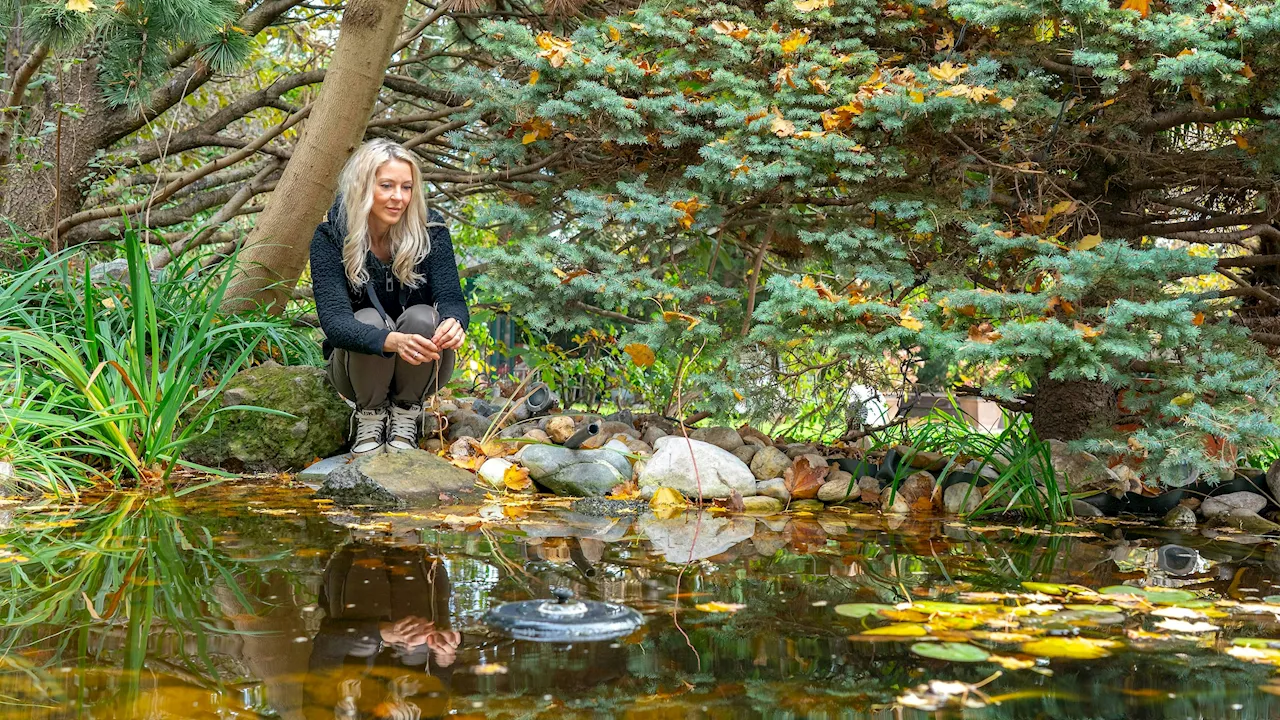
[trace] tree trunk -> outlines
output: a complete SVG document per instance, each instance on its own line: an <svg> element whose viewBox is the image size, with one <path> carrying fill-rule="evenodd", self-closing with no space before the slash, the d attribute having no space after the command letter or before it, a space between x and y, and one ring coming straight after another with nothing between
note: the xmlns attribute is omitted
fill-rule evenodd
<svg viewBox="0 0 1280 720"><path fill-rule="evenodd" d="M1078 380L1062 381L1045 378L1037 386L1032 416L1032 426L1041 441L1053 439L1068 441L1080 439L1090 430L1096 427L1111 427L1118 415L1117 404L1118 395L1116 389L1102 382Z"/></svg>
<svg viewBox="0 0 1280 720"><path fill-rule="evenodd" d="M243 309L256 302L269 306L273 312L280 312L289 299L292 288L306 264L311 236L334 199L339 171L361 141L391 57L407 0L351 0L344 14L334 55L315 105L290 162L241 253L226 304L230 309Z"/></svg>

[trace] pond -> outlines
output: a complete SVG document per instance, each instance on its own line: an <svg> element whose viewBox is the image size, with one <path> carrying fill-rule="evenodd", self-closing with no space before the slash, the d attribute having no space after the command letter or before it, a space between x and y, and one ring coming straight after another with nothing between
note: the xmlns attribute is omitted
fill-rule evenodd
<svg viewBox="0 0 1280 720"><path fill-rule="evenodd" d="M288 482L243 482L168 499L121 494L68 506L0 509L0 577L4 577L0 716L18 718L88 717L479 718L902 718L1254 718L1280 715L1274 666L1280 655L1280 555L1269 541L1236 533L1184 535L1124 522L1039 528L1006 524L886 518L851 511L757 517L711 512L602 518L575 513L565 500L510 502L424 513L363 514L335 509ZM484 625L484 613L502 602L550 597L551 587L569 587L580 597L623 603L642 612L647 623L629 636L602 642L558 644L511 640Z"/></svg>

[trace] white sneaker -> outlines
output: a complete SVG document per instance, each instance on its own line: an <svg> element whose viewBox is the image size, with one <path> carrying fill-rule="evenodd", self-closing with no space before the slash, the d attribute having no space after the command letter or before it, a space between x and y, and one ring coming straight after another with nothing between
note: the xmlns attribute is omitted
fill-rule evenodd
<svg viewBox="0 0 1280 720"><path fill-rule="evenodd" d="M356 427L351 451L355 454L365 454L378 451L382 448L385 442L386 427L388 414L385 409L358 411L355 415Z"/></svg>
<svg viewBox="0 0 1280 720"><path fill-rule="evenodd" d="M389 446L394 450L409 450L418 448L419 431L422 409L422 405L414 405L403 408L393 404L390 411L389 434Z"/></svg>

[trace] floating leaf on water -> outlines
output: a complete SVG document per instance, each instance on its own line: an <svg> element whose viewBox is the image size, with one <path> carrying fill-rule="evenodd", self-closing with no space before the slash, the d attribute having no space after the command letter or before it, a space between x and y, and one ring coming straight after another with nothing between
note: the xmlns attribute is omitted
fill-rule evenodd
<svg viewBox="0 0 1280 720"><path fill-rule="evenodd" d="M1226 654L1243 661L1280 666L1280 650L1248 646L1233 645L1225 649Z"/></svg>
<svg viewBox="0 0 1280 720"><path fill-rule="evenodd" d="M992 654L988 657L988 661L995 663L1008 670L1016 670L1027 669L1035 667L1036 661L1031 659L1027 659L1010 656L1004 656Z"/></svg>
<svg viewBox="0 0 1280 720"><path fill-rule="evenodd" d="M1022 644L1021 650L1026 653L1042 657L1074 659L1095 659L1110 656L1109 648L1119 645L1114 641L1079 637L1073 638L1055 637L1035 640Z"/></svg>
<svg viewBox="0 0 1280 720"><path fill-rule="evenodd" d="M849 603L845 604L837 605L834 609L837 614L847 617L854 618L862 618L875 615L885 610L891 610L892 606L883 604L869 603Z"/></svg>
<svg viewBox="0 0 1280 720"><path fill-rule="evenodd" d="M476 666L472 668L472 672L477 675L486 675L507 674L508 669L505 665L497 663L491 664L487 663Z"/></svg>
<svg viewBox="0 0 1280 720"><path fill-rule="evenodd" d="M1037 592L1055 596L1060 596L1069 594L1090 596L1099 594L1097 592L1087 587L1076 584L1062 584L1035 582L1021 582L1023 588L1031 592Z"/></svg>
<svg viewBox="0 0 1280 720"><path fill-rule="evenodd" d="M1187 620L1201 620L1207 618L1206 614L1198 610L1184 607L1163 607L1155 610L1150 614L1160 617Z"/></svg>
<svg viewBox="0 0 1280 720"><path fill-rule="evenodd" d="M1086 604L1068 604L1064 606L1069 610L1085 612L1108 613L1124 613L1123 609L1115 605L1105 604L1094 605Z"/></svg>
<svg viewBox="0 0 1280 720"><path fill-rule="evenodd" d="M989 659L989 653L971 644L959 642L944 642L940 643L920 642L912 645L910 649L913 653L929 658L957 662L981 662Z"/></svg>
<svg viewBox="0 0 1280 720"><path fill-rule="evenodd" d="M990 613L998 610L994 606L986 605L975 605L936 601L917 601L909 604L905 603L898 606L898 609L911 609L933 614L972 615L977 614Z"/></svg>
<svg viewBox="0 0 1280 720"><path fill-rule="evenodd" d="M897 623L865 631L861 635L865 636L888 637L923 637L928 635L928 630L926 626L918 623Z"/></svg>
<svg viewBox="0 0 1280 720"><path fill-rule="evenodd" d="M1280 595L1270 595L1263 598L1263 602L1269 604L1280 605Z"/></svg>
<svg viewBox="0 0 1280 720"><path fill-rule="evenodd" d="M714 601L710 602L697 604L695 608L700 611L712 613L734 613L746 607L747 606L742 604L726 603Z"/></svg>
<svg viewBox="0 0 1280 720"><path fill-rule="evenodd" d="M1172 632L1189 633L1196 633L1211 632L1220 629L1219 626L1204 622L1188 622L1183 620L1173 619L1169 619L1155 623L1155 626Z"/></svg>

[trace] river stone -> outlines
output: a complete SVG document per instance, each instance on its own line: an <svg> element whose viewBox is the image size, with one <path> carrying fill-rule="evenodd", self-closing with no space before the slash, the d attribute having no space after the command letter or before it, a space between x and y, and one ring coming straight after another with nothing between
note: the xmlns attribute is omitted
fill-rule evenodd
<svg viewBox="0 0 1280 720"><path fill-rule="evenodd" d="M689 438L709 443L730 452L744 445L744 441L736 429L725 427L707 427L695 429L689 433Z"/></svg>
<svg viewBox="0 0 1280 720"><path fill-rule="evenodd" d="M756 496L751 496L742 498L743 506L743 512L750 513L756 513L771 514L781 512L784 507L784 502L774 497L760 495Z"/></svg>
<svg viewBox="0 0 1280 720"><path fill-rule="evenodd" d="M731 451L733 455L745 463L750 464L755 454L759 451L760 446L748 443Z"/></svg>
<svg viewBox="0 0 1280 720"><path fill-rule="evenodd" d="M791 498L790 494L785 485L785 481L781 478L775 478L768 480L761 480L756 483L756 492L760 495L776 498L785 504L789 502Z"/></svg>
<svg viewBox="0 0 1280 720"><path fill-rule="evenodd" d="M907 464L916 469L928 470L936 472L942 470L948 462L948 458L940 453L918 450L912 446L900 445L894 448Z"/></svg>
<svg viewBox="0 0 1280 720"><path fill-rule="evenodd" d="M982 490L968 483L957 482L947 487L943 492L943 507L948 514L967 515L975 511L980 505L982 501Z"/></svg>
<svg viewBox="0 0 1280 720"><path fill-rule="evenodd" d="M1261 495L1246 491L1240 491L1206 498L1201 504L1200 511L1205 518L1212 518L1227 515L1237 510L1242 510L1256 514L1267 506L1269 500Z"/></svg>
<svg viewBox="0 0 1280 720"><path fill-rule="evenodd" d="M1218 516L1220 522L1248 533L1255 534L1265 534L1280 531L1280 525L1263 518L1256 513L1246 509L1238 508L1223 516Z"/></svg>
<svg viewBox="0 0 1280 720"><path fill-rule="evenodd" d="M747 424L743 424L738 429L738 433L746 444L753 444L762 447L770 446L773 444L772 439L761 431Z"/></svg>
<svg viewBox="0 0 1280 720"><path fill-rule="evenodd" d="M1101 509L1094 505L1078 498L1072 500L1072 504L1073 514L1079 518L1104 517L1105 515Z"/></svg>
<svg viewBox="0 0 1280 720"><path fill-rule="evenodd" d="M858 481L858 485L861 502L873 504L879 502L881 493L879 480L872 476L861 476Z"/></svg>
<svg viewBox="0 0 1280 720"><path fill-rule="evenodd" d="M642 440L651 447L654 445L659 438L669 435L662 428L655 426L649 426L644 432L641 437Z"/></svg>
<svg viewBox="0 0 1280 720"><path fill-rule="evenodd" d="M781 533L770 530L757 530L752 538L752 544L758 554L764 557L772 557L780 550L787 546L788 538Z"/></svg>
<svg viewBox="0 0 1280 720"><path fill-rule="evenodd" d="M883 512L895 514L903 514L918 512L915 505L918 500L931 498L934 487L934 477L926 471L920 471L903 480L895 493L888 486L881 491L881 508Z"/></svg>
<svg viewBox="0 0 1280 720"><path fill-rule="evenodd" d="M802 455L817 453L817 449L813 444L797 443L790 443L784 446L784 451L789 458L794 459Z"/></svg>
<svg viewBox="0 0 1280 720"><path fill-rule="evenodd" d="M792 461L784 452L771 446L759 449L751 460L750 469L756 479L763 480L781 477L784 471L791 466Z"/></svg>
<svg viewBox="0 0 1280 720"><path fill-rule="evenodd" d="M1000 470L990 461L984 464L982 460L978 459L968 461L962 469L962 472L971 473L990 480L998 480L1000 475Z"/></svg>
<svg viewBox="0 0 1280 720"><path fill-rule="evenodd" d="M1056 479L1062 492L1083 495L1112 491L1122 493L1128 490L1128 483L1122 479L1095 456L1086 452L1074 452L1069 449L1066 443L1052 438L1048 442L1051 452L1051 460Z"/></svg>
<svg viewBox="0 0 1280 720"><path fill-rule="evenodd" d="M739 516L718 516L704 511L697 513L685 513L673 518L662 519L650 514L641 517L638 523L639 531L648 538L654 550L663 554L669 563L683 564L717 555L752 537L756 523L754 518Z"/></svg>
<svg viewBox="0 0 1280 720"><path fill-rule="evenodd" d="M1182 505L1178 505L1173 508L1165 515L1160 524L1164 527L1180 529L1193 528L1197 525L1197 519L1193 510Z"/></svg>
<svg viewBox="0 0 1280 720"><path fill-rule="evenodd" d="M550 438L545 431L535 428L526 431L522 436L525 439L534 441L538 443L549 443L551 442Z"/></svg>
<svg viewBox="0 0 1280 720"><path fill-rule="evenodd" d="M817 499L827 503L840 503L848 501L856 501L860 499L861 493L859 486L850 473L837 469L830 472L827 480L818 490Z"/></svg>
<svg viewBox="0 0 1280 720"><path fill-rule="evenodd" d="M575 423L572 417L564 415L559 415L550 418L546 426L545 430L552 441L558 444L562 444L574 434L575 430Z"/></svg>
<svg viewBox="0 0 1280 720"><path fill-rule="evenodd" d="M372 453L361 456L349 464L336 468L326 476L315 496L332 499L339 505L369 505L378 510L409 507L424 508L464 502L482 501L481 490L476 484L476 476L428 452L415 450Z"/></svg>
<svg viewBox="0 0 1280 720"><path fill-rule="evenodd" d="M324 370L312 367L287 367L269 363L239 372L231 378L217 403L222 407L244 404L291 413L291 417L242 410L224 411L215 416L209 431L198 434L184 449L183 456L191 462L223 468L235 472L283 472L305 468L316 459L337 455L345 446L351 411L330 384Z"/></svg>
<svg viewBox="0 0 1280 720"><path fill-rule="evenodd" d="M448 441L452 442L462 437L471 437L475 438L482 437L487 431L491 423L489 419L468 410L462 409L452 412L447 416L449 421L445 436Z"/></svg>
<svg viewBox="0 0 1280 720"><path fill-rule="evenodd" d="M1280 500L1280 459L1275 460L1266 472L1266 482L1272 497Z"/></svg>
<svg viewBox="0 0 1280 720"><path fill-rule="evenodd" d="M531 478L558 495L577 496L606 496L614 486L631 479L632 471L629 461L623 454L612 449L574 450L555 445L528 445L519 452L516 459L529 470Z"/></svg>
<svg viewBox="0 0 1280 720"><path fill-rule="evenodd" d="M643 495L649 496L660 487L672 488L691 498L727 498L735 491L744 497L755 494L756 479L747 465L730 453L712 444L692 439L670 436L658 440L654 455L647 461L644 469L639 475L639 485Z"/></svg>

